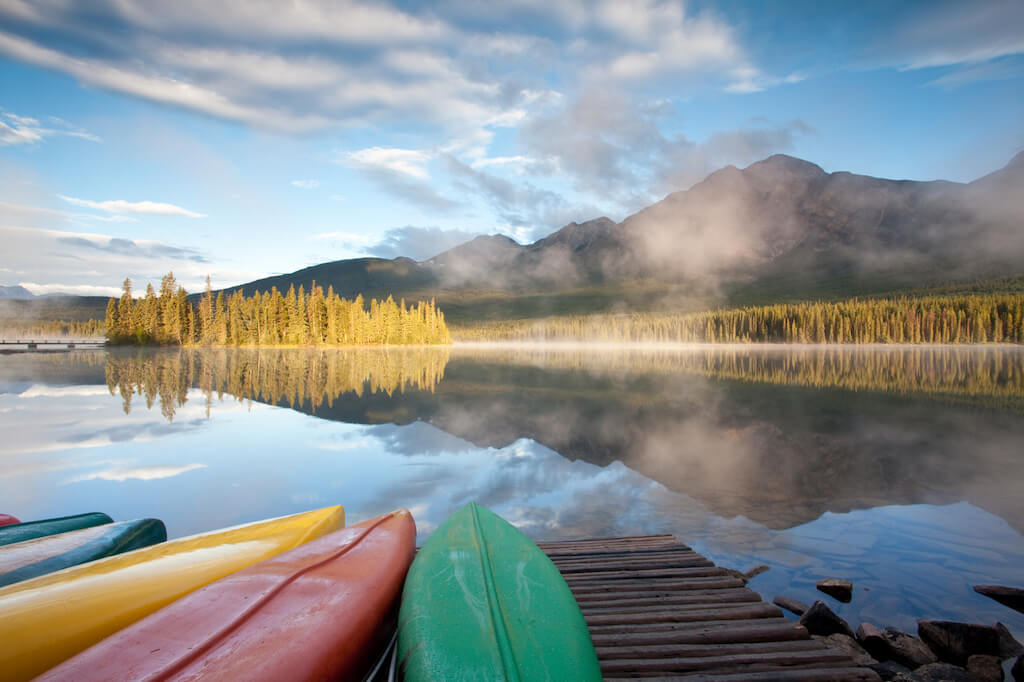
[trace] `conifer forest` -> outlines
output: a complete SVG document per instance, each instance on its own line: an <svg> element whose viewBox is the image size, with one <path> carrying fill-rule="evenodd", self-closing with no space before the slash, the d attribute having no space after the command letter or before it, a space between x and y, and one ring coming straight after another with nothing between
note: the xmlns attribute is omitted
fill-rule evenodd
<svg viewBox="0 0 1024 682"><path fill-rule="evenodd" d="M194 305L185 289L178 285L172 272L163 277L158 293L150 283L143 297L134 298L130 279L124 280L122 297L109 299L106 311L106 337L111 344L161 345L242 346L266 345L277 346L424 345L449 344L451 340L442 312L430 301L407 306L404 299L396 303L390 296L382 302L372 298L367 304L360 295L353 300L342 299L329 287L327 291L316 285L307 293L301 285L283 294L275 288L246 297L241 291L213 294L208 278L206 291Z"/></svg>

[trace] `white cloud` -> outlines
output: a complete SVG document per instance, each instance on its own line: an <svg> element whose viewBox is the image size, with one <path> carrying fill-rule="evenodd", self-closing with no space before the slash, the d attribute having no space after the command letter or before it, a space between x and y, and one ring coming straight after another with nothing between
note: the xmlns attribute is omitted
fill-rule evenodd
<svg viewBox="0 0 1024 682"><path fill-rule="evenodd" d="M197 213L172 204L154 202L150 201L130 202L123 200L93 201L60 195L56 196L71 204L117 214L130 213L146 215L179 216L194 218L206 218L206 214Z"/></svg>
<svg viewBox="0 0 1024 682"><path fill-rule="evenodd" d="M144 481L164 479L174 477L184 473L198 469L207 468L206 464L195 463L182 466L127 468L116 466L101 471L74 477L68 482L73 483L94 480L100 480L118 482L124 482L130 480L139 480Z"/></svg>
<svg viewBox="0 0 1024 682"><path fill-rule="evenodd" d="M95 221L117 223L138 222L137 218L121 215L101 216L19 204L0 202L0 221L11 221L21 223L27 222L31 225L40 220L44 222L56 220L79 224L84 224L90 221Z"/></svg>
<svg viewBox="0 0 1024 682"><path fill-rule="evenodd" d="M121 289L115 286L51 283L44 284L32 282L19 282L19 285L36 295L55 294L59 293L86 296L110 296L115 297L121 295Z"/></svg>
<svg viewBox="0 0 1024 682"><path fill-rule="evenodd" d="M320 185L320 181L313 179L307 179L305 180L293 180L290 184L294 187L302 189L317 189Z"/></svg>
<svg viewBox="0 0 1024 682"><path fill-rule="evenodd" d="M58 127L45 127L35 118L17 115L0 108L0 146L7 146L25 144L34 144L48 137L59 135L75 137L99 143L101 139L58 118L50 117L50 121Z"/></svg>
<svg viewBox="0 0 1024 682"><path fill-rule="evenodd" d="M700 74L721 82L736 68L753 68L732 26L714 12L691 12L676 0L570 0L556 4L523 0L480 8L459 1L421 9L384 3L314 0L284 4L263 0L239 4L228 0L190 0L154 4L138 0L97 3L86 12L74 3L33 3L13 0L0 4L0 53L21 61L64 72L86 84L171 106L287 133L298 133L348 125L363 126L383 120L453 130L484 126L514 126L525 120L553 81L573 90L580 79L613 78L620 84L657 77Z"/></svg>
<svg viewBox="0 0 1024 682"><path fill-rule="evenodd" d="M927 83L926 86L939 87L950 90L977 82L1007 80L1021 77L1024 73L1024 65L999 60L956 69Z"/></svg>
<svg viewBox="0 0 1024 682"><path fill-rule="evenodd" d="M491 166L520 166L537 162L531 157L520 155L514 156L494 157L477 159L470 164L472 168L479 168Z"/></svg>
<svg viewBox="0 0 1024 682"><path fill-rule="evenodd" d="M422 179L426 179L430 176L424 166L431 160L433 154L420 150L415 150L394 148L372 147L344 154L343 161L349 165L360 168L375 168L384 169Z"/></svg>
<svg viewBox="0 0 1024 682"><path fill-rule="evenodd" d="M172 270L181 284L191 292L201 291L208 273L217 284L224 285L248 281L267 275L257 271L230 270L215 266L204 254L191 247L144 239L131 239L103 234L6 225L0 224L0 267L21 271L22 286L37 294L59 292L106 295L117 291L125 277L129 277L142 289L146 282L159 283L160 277Z"/></svg>
<svg viewBox="0 0 1024 682"><path fill-rule="evenodd" d="M947 67L958 67L926 85L954 88L974 82L1007 78L1011 65L999 64L997 60L1024 54L1024 4L1017 0L987 0L983 2L966 3L953 1L925 3L908 13L905 20L895 23L876 40L861 51L861 68L895 67L901 70L912 70Z"/></svg>
<svg viewBox="0 0 1024 682"><path fill-rule="evenodd" d="M19 60L43 67L66 72L84 83L106 89L223 118L290 132L299 132L322 128L328 125L327 119L316 115L290 114L271 107L238 102L215 90L171 77L149 75L149 70L131 71L132 65L112 65L101 60L73 57L22 38L0 31L0 52Z"/></svg>

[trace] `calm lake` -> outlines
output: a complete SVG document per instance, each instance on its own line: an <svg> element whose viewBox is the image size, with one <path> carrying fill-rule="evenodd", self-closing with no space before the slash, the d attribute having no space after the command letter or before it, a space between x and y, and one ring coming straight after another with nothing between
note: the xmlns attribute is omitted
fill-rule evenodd
<svg viewBox="0 0 1024 682"><path fill-rule="evenodd" d="M865 620L915 631L918 617L1005 623L1024 640L1024 616L972 592L972 584L1022 584L1024 567L1024 348L781 348L719 347L688 349L483 348L458 346L450 349L80 351L0 355L0 510L28 520L97 510L120 520L150 516L164 519L171 537L342 503L351 523L403 506L413 510L421 543L448 514L472 499L487 506L537 540L669 532L720 564L745 571L761 563L771 567L750 584L767 599L781 593L811 603L820 577L841 577L854 581L854 601L835 609L855 626Z"/></svg>

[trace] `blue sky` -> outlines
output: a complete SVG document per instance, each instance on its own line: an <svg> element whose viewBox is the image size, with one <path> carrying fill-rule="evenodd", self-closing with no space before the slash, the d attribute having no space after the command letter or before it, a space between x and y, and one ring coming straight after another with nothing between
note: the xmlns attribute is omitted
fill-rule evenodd
<svg viewBox="0 0 1024 682"><path fill-rule="evenodd" d="M727 164L743 166L773 153L790 153L825 167L891 178L971 180L1000 167L1024 147L1024 4L1018 0L950 2L658 2L654 0L513 0L497 3L451 0L434 3L294 2L194 0L160 3L137 0L0 0L0 284L21 284L34 292L116 293L126 275L140 288L172 269L188 290L197 291L208 274L217 288L336 259L368 255L427 258L476 234L503 233L527 243L574 221L605 215L617 220Z"/></svg>

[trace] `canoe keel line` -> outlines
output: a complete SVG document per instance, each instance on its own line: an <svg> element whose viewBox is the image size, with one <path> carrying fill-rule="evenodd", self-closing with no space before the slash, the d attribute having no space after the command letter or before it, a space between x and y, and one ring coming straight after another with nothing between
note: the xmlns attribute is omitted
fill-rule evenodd
<svg viewBox="0 0 1024 682"><path fill-rule="evenodd" d="M499 594L495 585L494 569L488 549L487 540L481 526L479 506L472 503L470 507L473 526L473 538L477 545L488 608L497 643L504 675L509 682L518 682L520 678L518 668L516 664L515 655L510 644L510 638Z"/></svg>

